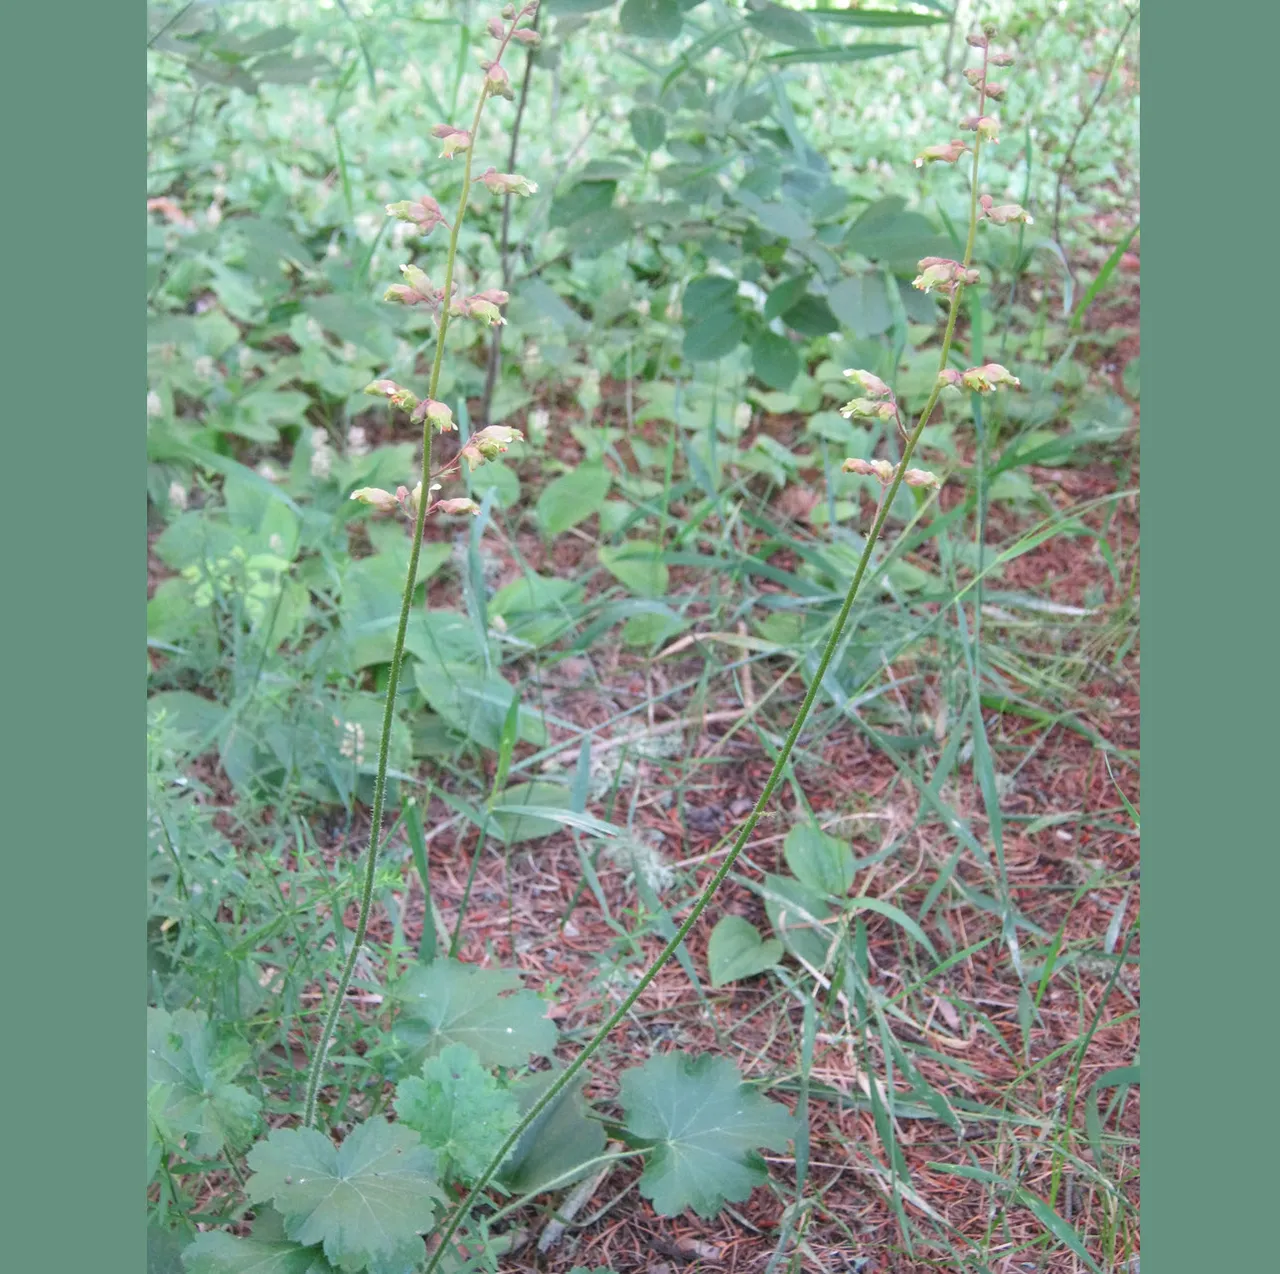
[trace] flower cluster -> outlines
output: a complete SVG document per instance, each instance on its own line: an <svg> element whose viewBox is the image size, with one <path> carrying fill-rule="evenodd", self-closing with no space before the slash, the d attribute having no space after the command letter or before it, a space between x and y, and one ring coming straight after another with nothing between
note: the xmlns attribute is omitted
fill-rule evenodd
<svg viewBox="0 0 1280 1274"><path fill-rule="evenodd" d="M868 370L848 369L843 374L866 395L852 400L841 409L841 414L849 418L875 418L895 421L904 432L895 395L889 385ZM868 460L850 457L844 461L842 467L844 472L873 477L886 488L894 480L895 466L887 460ZM902 479L910 486L940 487L941 482L935 475L925 470L908 469Z"/></svg>
<svg viewBox="0 0 1280 1274"><path fill-rule="evenodd" d="M935 257L925 257L917 263L921 272L913 281L913 286L927 293L935 289L944 294L951 295L958 286L976 284L980 279L979 271L950 259Z"/></svg>
<svg viewBox="0 0 1280 1274"><path fill-rule="evenodd" d="M970 368L962 372L955 369L944 369L939 376L939 383L944 388L965 388L980 393L990 393L1001 387L1021 388L1021 381L1000 364L990 363L983 366Z"/></svg>

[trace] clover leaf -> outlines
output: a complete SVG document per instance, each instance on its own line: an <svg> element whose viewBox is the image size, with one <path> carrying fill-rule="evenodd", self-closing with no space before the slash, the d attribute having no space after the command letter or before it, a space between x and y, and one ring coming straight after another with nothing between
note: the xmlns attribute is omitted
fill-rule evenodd
<svg viewBox="0 0 1280 1274"><path fill-rule="evenodd" d="M472 1179L481 1173L520 1119L515 1094L499 1085L495 1077L482 1066L475 1052L463 1044L450 1045L424 1063L422 1077L410 1077L398 1084L395 1108L400 1122L420 1132L423 1142L438 1153L441 1178L454 1173Z"/></svg>
<svg viewBox="0 0 1280 1274"><path fill-rule="evenodd" d="M408 1068L417 1069L426 1057L435 1055L450 1044L462 1044L472 1049L482 1064L512 1066L527 1064L530 1055L549 1056L556 1045L557 1028L546 1016L546 1004L533 992L523 989L519 974L507 970L485 969L451 960L436 960L431 965L414 967L396 986L393 992L403 1011L394 1031L397 1042L409 1051Z"/></svg>
<svg viewBox="0 0 1280 1274"><path fill-rule="evenodd" d="M675 1216L688 1207L707 1219L715 1216L726 1201L743 1201L768 1175L756 1147L782 1150L793 1133L795 1119L782 1105L766 1099L745 1085L735 1066L728 1059L670 1052L622 1073L620 1097L628 1133L653 1145L639 1188L660 1215Z"/></svg>
<svg viewBox="0 0 1280 1274"><path fill-rule="evenodd" d="M247 1161L254 1174L248 1184L248 1194L253 1201L272 1200L283 1217L286 1237L305 1246L320 1244L328 1261L348 1274L373 1266L412 1265L424 1255L420 1236L432 1227L436 1202L444 1198L436 1184L434 1156L414 1131L375 1117L356 1127L337 1148L327 1137L312 1129L274 1131L251 1150Z"/></svg>

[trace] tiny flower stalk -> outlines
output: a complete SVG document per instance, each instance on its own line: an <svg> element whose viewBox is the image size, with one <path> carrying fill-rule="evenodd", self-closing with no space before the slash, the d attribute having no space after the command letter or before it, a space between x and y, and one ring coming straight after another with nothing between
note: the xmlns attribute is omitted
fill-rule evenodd
<svg viewBox="0 0 1280 1274"><path fill-rule="evenodd" d="M740 828L726 856L675 933L631 989L579 1053L532 1104L442 1228L424 1274L435 1274L450 1251L452 1239L493 1179L499 1167L530 1126L579 1079L582 1069L613 1030L624 1020L664 965L674 956L733 867L773 797L838 648L852 608L894 500L902 485L937 489L941 480L932 473L909 464L944 386L953 384L949 360L964 288L978 282L978 272L971 266L979 217L978 186L979 160L983 142L995 140L996 122L984 114L986 74L992 56L988 46L994 31L990 26L967 42L983 52L982 69L973 82L979 94L979 107L971 128L976 134L972 149L970 216L965 250L961 262L921 261L922 276L931 266L945 265L930 283L949 296L950 303L939 357L939 375L914 427L908 432L899 463L853 459L845 462L845 471L870 475L882 484L883 493L850 584L799 709L755 805ZM896 400L889 386L869 372L855 369L845 373L863 394L848 405L844 414L900 421ZM1017 382L1002 366L990 364L955 375L957 385L966 385L965 376L977 376L991 389ZM951 151L961 144L953 142L944 153L926 154L925 159L952 162Z"/></svg>
<svg viewBox="0 0 1280 1274"><path fill-rule="evenodd" d="M420 480L411 492L403 485L393 494L379 488L361 488L350 497L382 513L401 512L414 521L411 548L388 679L375 776L370 830L356 930L316 1045L307 1079L303 1127L314 1126L321 1081L334 1033L367 932L382 832L390 741L408 624L427 515L467 515L478 511L473 502L463 498L431 499L438 486L432 479L446 472L459 472L463 460L472 468L497 456L522 437L516 429L482 430L465 444L462 455L437 476L431 469L433 433L457 429L450 408L436 399L450 318L470 317L490 325L504 322L498 308L508 300L507 294L494 288L470 297L456 297L454 278L459 236L472 191L473 146L488 97L511 95L501 60L522 21L537 11L535 2L517 10L510 6L487 25L498 45L497 53L484 67L485 74L469 130L442 123L431 130L447 158L462 157L464 170L461 191L451 226L430 195L389 205L387 214L415 225L426 236L439 224L450 229L442 286L437 288L424 270L410 263L402 267L403 282L388 289L386 300L408 305L424 305L437 313L438 330L427 393L423 399L389 379L374 381L367 390L422 425L422 463ZM526 195L537 187L515 174L499 174L489 170L505 189Z"/></svg>

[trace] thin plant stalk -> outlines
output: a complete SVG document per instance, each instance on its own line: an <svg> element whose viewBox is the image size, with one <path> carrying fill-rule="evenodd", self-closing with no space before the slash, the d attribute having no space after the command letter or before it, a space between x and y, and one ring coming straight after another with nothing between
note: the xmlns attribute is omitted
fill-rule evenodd
<svg viewBox="0 0 1280 1274"><path fill-rule="evenodd" d="M314 1127L320 1083L333 1036L365 937L372 905L383 818L390 741L406 637L428 507L431 478L432 421L424 416L421 473L421 493L416 514L409 561L390 666L375 779L370 832L355 935L332 1000L312 1062L307 1082L303 1127ZM450 316L450 302L459 235L470 199L473 147L466 147L462 189L450 233L436 346L429 381L428 398L436 398ZM471 126L471 136L475 139L490 86L484 81Z"/></svg>
<svg viewBox="0 0 1280 1274"><path fill-rule="evenodd" d="M575 1058L524 1115L451 1216L424 1273L435 1274L452 1239L517 1142L546 1109L570 1086L592 1057L680 947L732 869L773 796L819 692L840 641L875 548L922 433L937 404L944 383L939 376L910 435L874 519L857 566L809 687L754 807L742 825L729 852L681 925L632 989ZM982 137L978 134L973 149L969 230L962 265L967 270L972 259L978 220L978 165ZM948 366L964 285L957 280L953 290L940 353L940 372Z"/></svg>

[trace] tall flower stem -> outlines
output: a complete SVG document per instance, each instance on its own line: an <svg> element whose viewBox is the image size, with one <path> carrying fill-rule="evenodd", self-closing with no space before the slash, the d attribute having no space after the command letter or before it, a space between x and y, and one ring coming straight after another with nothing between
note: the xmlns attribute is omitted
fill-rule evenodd
<svg viewBox="0 0 1280 1274"><path fill-rule="evenodd" d="M382 830L390 743L408 623L415 588L426 514L430 503L432 422L424 415L420 491L409 560L389 674L376 769L370 831L355 934L318 1041L307 1080L303 1127L314 1127L321 1078L337 1024L366 934L372 905ZM462 189L450 234L437 339L429 381L428 398L436 398L449 322L453 280L459 235L469 202L472 182L473 148L490 86L486 80L477 103L471 129L472 145L466 148ZM499 59L507 46L514 21L499 49Z"/></svg>
<svg viewBox="0 0 1280 1274"><path fill-rule="evenodd" d="M452 1215L427 1266L426 1274L435 1273L451 1240L512 1149L527 1130L569 1086L679 948L729 874L773 796L816 699L845 628L856 597L923 430L937 403L943 383L939 377L907 441L901 458L879 506L850 585L803 700L755 806L740 829L729 852L679 928L632 989L577 1056L526 1113ZM969 267L975 242L978 216L978 158L981 145L980 135L974 145L969 229L963 265ZM947 367L964 285L957 282L952 293L940 355L939 372Z"/></svg>

